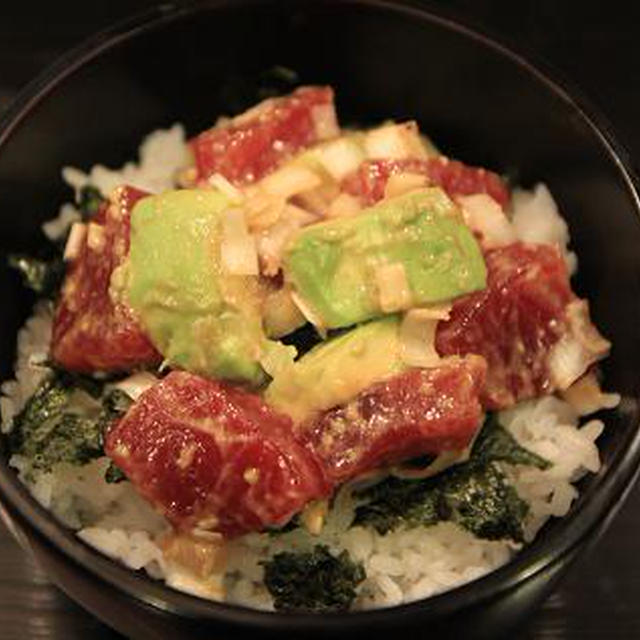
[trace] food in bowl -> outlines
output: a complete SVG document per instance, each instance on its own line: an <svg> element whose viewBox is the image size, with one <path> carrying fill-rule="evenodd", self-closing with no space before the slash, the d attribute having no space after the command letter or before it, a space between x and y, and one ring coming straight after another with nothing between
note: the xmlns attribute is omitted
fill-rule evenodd
<svg viewBox="0 0 640 640"><path fill-rule="evenodd" d="M367 130L340 128L329 87L301 87L289 95L269 99L185 141L181 126L150 134L141 147L140 160L114 172L98 165L87 174L67 167L62 173L77 195L43 230L61 252L51 264L17 255L11 260L42 298L19 335L15 380L3 383L3 426L12 454L10 462L36 499L87 543L128 566L202 597L268 609L315 611L388 606L426 597L472 580L507 562L551 516L565 516L577 494L574 481L600 467L596 442L604 423L581 417L618 404L618 395L601 392L596 366L611 346L590 321L587 303L572 292L569 275L577 268L566 227L546 186L512 190L498 174L445 157L413 122L389 123Z"/></svg>

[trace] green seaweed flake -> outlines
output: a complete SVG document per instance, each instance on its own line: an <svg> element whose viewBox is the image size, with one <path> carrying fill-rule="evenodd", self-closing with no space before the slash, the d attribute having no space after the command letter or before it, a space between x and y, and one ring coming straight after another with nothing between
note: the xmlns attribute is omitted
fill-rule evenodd
<svg viewBox="0 0 640 640"><path fill-rule="evenodd" d="M370 525L383 535L401 526L429 526L441 521L455 522L480 538L492 540L509 539L519 542L523 541L522 523L528 512L528 506L509 483L497 462L534 466L543 470L550 466L549 462L519 445L510 433L499 424L495 416L490 416L476 440L468 461L450 468L435 476L419 480L409 480L390 477L358 494L363 503L357 508L354 524Z"/></svg>
<svg viewBox="0 0 640 640"><path fill-rule="evenodd" d="M348 610L356 596L356 587L367 577L361 564L352 561L346 550L335 557L325 545L316 545L311 552L280 552L264 563L264 583L274 599L274 607L278 610L302 612L319 612Z"/></svg>

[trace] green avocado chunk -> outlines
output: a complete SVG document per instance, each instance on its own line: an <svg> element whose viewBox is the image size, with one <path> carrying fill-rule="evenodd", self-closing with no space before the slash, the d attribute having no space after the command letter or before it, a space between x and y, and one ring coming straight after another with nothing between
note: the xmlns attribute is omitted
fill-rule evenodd
<svg viewBox="0 0 640 640"><path fill-rule="evenodd" d="M214 190L176 190L145 198L136 205L132 213L128 284L128 299L154 344L169 364L206 376L226 379L258 385L267 379L259 361L267 342L263 331L260 312L261 298L260 285L256 276L243 276L224 273L221 264L222 213L231 205L224 195Z"/></svg>
<svg viewBox="0 0 640 640"><path fill-rule="evenodd" d="M265 398L273 407L287 414L298 424L319 411L326 410L346 402L371 385L406 368L400 357L400 341L399 337L400 317L393 315L385 318L367 323L318 345L294 363L280 372L266 389Z"/></svg>
<svg viewBox="0 0 640 640"><path fill-rule="evenodd" d="M443 301L486 287L486 269L480 249L472 233L463 222L456 206L440 188L427 188L384 201L353 217L333 220L304 228L287 248L283 262L284 277L308 306L318 324L328 328L345 327L389 312ZM406 294L397 309L383 308L380 275L385 269L400 276L400 281L386 284L393 296L403 287Z"/></svg>

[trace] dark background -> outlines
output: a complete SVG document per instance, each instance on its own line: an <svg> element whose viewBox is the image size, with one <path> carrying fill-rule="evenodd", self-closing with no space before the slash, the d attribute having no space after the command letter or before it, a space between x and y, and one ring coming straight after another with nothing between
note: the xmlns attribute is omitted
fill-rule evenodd
<svg viewBox="0 0 640 640"><path fill-rule="evenodd" d="M640 156L640 54L637 43L639 28L631 4L616 1L594 3L545 0L452 0L430 3L454 12L543 61L582 90L605 116L628 151L637 172ZM517 637L525 639L621 639L640 637L640 555L636 541L640 526L640 487L635 489L606 536L589 556L582 559ZM149 0L62 0L58 2L30 3L13 0L0 6L0 113L23 86L61 54L97 30L156 3ZM81 638L114 639L119 637L67 599L18 547L0 523L0 636L3 640L36 639L76 640Z"/></svg>

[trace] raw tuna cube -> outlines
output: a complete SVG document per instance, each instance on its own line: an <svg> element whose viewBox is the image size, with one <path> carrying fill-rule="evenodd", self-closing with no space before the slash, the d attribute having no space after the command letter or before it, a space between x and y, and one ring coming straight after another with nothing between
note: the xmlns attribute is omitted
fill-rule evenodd
<svg viewBox="0 0 640 640"><path fill-rule="evenodd" d="M315 455L294 439L290 419L270 408L256 395L220 382L208 380L186 372L173 372L144 393L121 420L113 425L106 437L106 452L133 483L139 492L181 530L211 530L230 536L284 524L310 500L327 496L330 488Z"/></svg>
<svg viewBox="0 0 640 640"><path fill-rule="evenodd" d="M328 87L303 87L288 96L266 100L224 125L214 127L201 133L189 142L195 158L198 182L206 181L212 174L219 173L238 186L256 181L277 167L281 162L300 150L338 133L333 104L333 90Z"/></svg>
<svg viewBox="0 0 640 640"><path fill-rule="evenodd" d="M481 354L488 362L487 384L482 399L484 406L491 409L506 408L521 400L550 393L559 388L565 388L581 375L593 362L606 354L609 345L590 322L585 304L577 299L571 289L565 261L558 250L551 246L516 243L487 251L485 257L488 272L486 289L462 297L454 302L449 320L439 324L436 336L436 348L441 355ZM571 363L567 364L559 349L572 352Z"/></svg>
<svg viewBox="0 0 640 640"><path fill-rule="evenodd" d="M93 219L87 225L75 256L70 263L55 314L51 347L52 359L68 370L89 372L96 371L124 370L141 365L159 363L161 359L121 295L117 271L122 265L128 253L129 247L130 213L135 203L148 194L131 187L120 187L113 202L103 204Z"/></svg>
<svg viewBox="0 0 640 640"><path fill-rule="evenodd" d="M343 180L342 190L354 196L359 196L365 205L371 205L385 197L385 188L391 176L406 173L424 175L430 185L441 187L450 197L480 193L487 193L503 207L509 203L509 193L507 187L498 175L482 168L468 166L458 161L449 159L443 156L437 156L426 159L376 159L364 161L357 171Z"/></svg>
<svg viewBox="0 0 640 640"><path fill-rule="evenodd" d="M411 369L374 385L357 395L352 401L328 411L298 426L295 432L321 460L327 476L335 483L344 482L374 469L424 455L464 449L469 443L481 423L483 414L479 399L486 373L486 363L482 358L473 356L466 358L453 358L442 362L441 366L428 369Z"/></svg>

